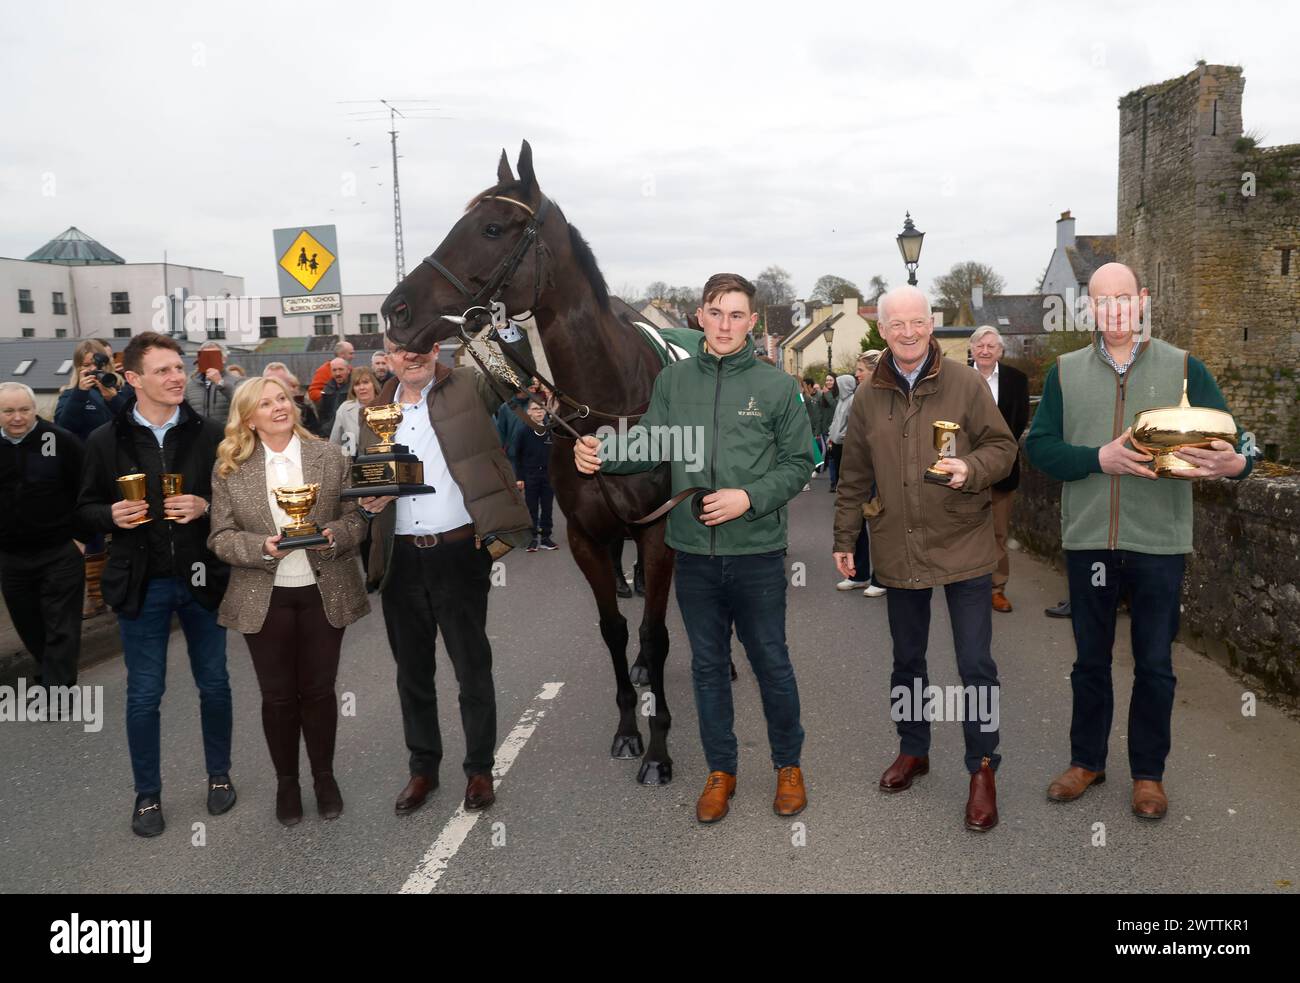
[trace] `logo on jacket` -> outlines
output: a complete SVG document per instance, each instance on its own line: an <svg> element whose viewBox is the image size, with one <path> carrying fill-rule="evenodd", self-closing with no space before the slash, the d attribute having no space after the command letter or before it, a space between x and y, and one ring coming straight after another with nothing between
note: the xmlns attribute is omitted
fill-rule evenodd
<svg viewBox="0 0 1300 983"><path fill-rule="evenodd" d="M757 407L755 398L751 395L749 398L746 408L738 411L738 415L754 417L762 417L763 413Z"/></svg>

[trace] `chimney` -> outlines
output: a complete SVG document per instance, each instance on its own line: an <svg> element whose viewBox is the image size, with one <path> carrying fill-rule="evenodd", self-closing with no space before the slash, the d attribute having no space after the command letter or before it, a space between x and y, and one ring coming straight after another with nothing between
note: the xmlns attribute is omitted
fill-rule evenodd
<svg viewBox="0 0 1300 983"><path fill-rule="evenodd" d="M1069 211L1062 212L1057 222L1056 239L1057 248L1074 247L1076 242L1075 231L1075 220Z"/></svg>
<svg viewBox="0 0 1300 983"><path fill-rule="evenodd" d="M972 309L976 311L983 308L983 282L977 278L972 285L971 297L972 303Z"/></svg>

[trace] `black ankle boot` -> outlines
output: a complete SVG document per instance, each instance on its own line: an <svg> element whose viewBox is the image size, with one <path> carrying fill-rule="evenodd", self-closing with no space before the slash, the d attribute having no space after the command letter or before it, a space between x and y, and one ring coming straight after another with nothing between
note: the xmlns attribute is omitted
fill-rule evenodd
<svg viewBox="0 0 1300 983"><path fill-rule="evenodd" d="M340 790L332 773L324 772L314 776L314 786L317 803L318 813L323 819L330 820L337 818L343 812L343 802Z"/></svg>
<svg viewBox="0 0 1300 983"><path fill-rule="evenodd" d="M291 826L298 824L303 819L303 813L299 781L296 776L283 777L278 778L278 784L276 800L276 817L282 825Z"/></svg>

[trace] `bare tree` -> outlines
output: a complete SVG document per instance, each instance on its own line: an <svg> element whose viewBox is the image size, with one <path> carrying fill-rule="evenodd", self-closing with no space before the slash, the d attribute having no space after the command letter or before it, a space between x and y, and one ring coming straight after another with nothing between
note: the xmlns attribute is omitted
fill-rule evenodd
<svg viewBox="0 0 1300 983"><path fill-rule="evenodd" d="M938 307L955 310L964 302L969 302L973 285L977 281L982 281L984 296L1001 294L1005 288L1005 281L991 266L975 261L967 261L953 265L949 272L938 277L934 280L932 288Z"/></svg>
<svg viewBox="0 0 1300 983"><path fill-rule="evenodd" d="M884 276L878 274L872 276L869 282L866 301L870 305L876 305L879 299L888 289L888 282Z"/></svg>
<svg viewBox="0 0 1300 983"><path fill-rule="evenodd" d="M822 304L837 303L849 297L862 297L862 292L855 284L844 278L832 275L825 275L818 279L808 299L809 301Z"/></svg>
<svg viewBox="0 0 1300 983"><path fill-rule="evenodd" d="M762 312L770 305L787 305L796 297L790 273L775 264L764 269L754 280L756 294L754 302L756 310Z"/></svg>

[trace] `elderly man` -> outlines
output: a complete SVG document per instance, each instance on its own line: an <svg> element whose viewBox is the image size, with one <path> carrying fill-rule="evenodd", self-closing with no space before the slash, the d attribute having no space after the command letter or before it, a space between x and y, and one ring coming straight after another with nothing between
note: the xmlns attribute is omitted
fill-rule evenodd
<svg viewBox="0 0 1300 983"><path fill-rule="evenodd" d="M1002 415L1017 443L1029 423L1029 391L1027 375L1012 366L999 364L1005 350L1001 335L995 327L985 324L971 333L970 344L974 366L985 380ZM1004 593L1010 571L1007 543L1013 495L1019 484L1019 453L1007 478L995 483L992 489L992 504L995 538L998 554L998 566L992 576L992 609L1002 613L1012 612L1012 606Z"/></svg>
<svg viewBox="0 0 1300 983"><path fill-rule="evenodd" d="M340 341L334 347L334 358L322 364L315 372L308 388L308 396L313 403L317 403L321 401L324 389L334 377L334 359L341 359L350 366L353 361L355 353L354 345L346 341Z"/></svg>
<svg viewBox="0 0 1300 983"><path fill-rule="evenodd" d="M998 823L994 775L998 765L998 675L991 653L991 575L997 564L989 488L1011 471L1017 446L984 381L964 364L944 358L933 336L933 319L925 295L907 285L887 292L879 299L879 328L888 348L854 399L845 438L836 505L834 558L842 576L855 577L854 551L865 513L874 542L875 576L885 585L893 654L890 709L900 737L900 755L879 780L882 791L901 792L927 771L933 705L920 706L929 683L926 664L932 589L944 586L965 702L957 715L963 722L966 767L971 776L965 819L966 828L985 832ZM935 459L934 424L939 420L960 425L949 437L951 454L934 465L950 478L943 484L922 478Z"/></svg>
<svg viewBox="0 0 1300 983"><path fill-rule="evenodd" d="M81 636L81 609L84 574L82 555L73 539L79 535L75 512L84 460L83 444L71 432L37 418L33 391L25 383L0 382L0 523L0 588L20 639L39 667L38 685L67 687L76 683Z"/></svg>
<svg viewBox="0 0 1300 983"><path fill-rule="evenodd" d="M332 431L334 420L339 406L346 401L350 385L351 365L347 360L341 357L337 357L330 362L331 378L321 391L321 395L317 403L318 421L318 434L327 439Z"/></svg>
<svg viewBox="0 0 1300 983"><path fill-rule="evenodd" d="M1089 786L1104 781L1113 703L1111 664L1118 604L1126 594L1133 612L1131 628L1134 674L1128 724L1128 758L1133 781L1132 812L1141 819L1160 820L1168 809L1162 778L1170 745L1175 683L1170 648L1178 630L1185 555L1192 550L1192 485L1185 480L1159 479L1148 464L1152 457L1129 446L1133 418L1144 409L1178 404L1185 389L1191 405L1227 409L1214 377L1196 357L1152 336L1145 320L1147 293L1127 266L1110 262L1094 272L1089 285L1089 303L1096 332L1091 345L1060 357L1049 371L1025 448L1032 464L1062 481L1062 531L1077 656L1072 672L1071 766L1048 786L1048 799L1064 802L1079 798ZM1184 474L1190 478L1245 477L1252 462L1224 441L1214 440L1209 448L1181 450L1179 456L1197 466Z"/></svg>
<svg viewBox="0 0 1300 983"><path fill-rule="evenodd" d="M210 367L203 371L198 366L197 362L195 370L188 378L185 389L185 400L195 412L201 416L215 421L224 426L227 418L231 396L238 383L237 379L223 372L221 368ZM208 341L199 348L199 353L215 351L220 354L220 361L224 364L225 348L215 341Z"/></svg>

